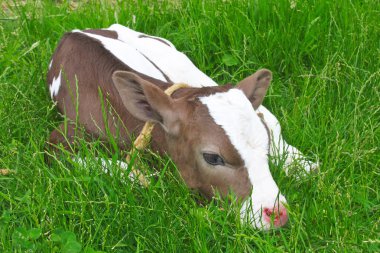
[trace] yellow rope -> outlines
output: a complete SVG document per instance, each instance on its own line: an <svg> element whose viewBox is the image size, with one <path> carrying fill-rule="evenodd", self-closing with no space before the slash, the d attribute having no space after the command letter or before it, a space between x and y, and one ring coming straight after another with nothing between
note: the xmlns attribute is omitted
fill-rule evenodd
<svg viewBox="0 0 380 253"><path fill-rule="evenodd" d="M10 174L15 173L15 171L14 170L6 169L0 169L0 175L6 176Z"/></svg>
<svg viewBox="0 0 380 253"><path fill-rule="evenodd" d="M184 83L177 83L179 84L174 84L168 88L164 91L166 95L167 94L169 96L170 96L177 90L183 88L189 87L190 86Z"/></svg>
<svg viewBox="0 0 380 253"><path fill-rule="evenodd" d="M149 143L151 138L151 134L153 130L155 124L151 122L146 122L140 134L136 139L134 142L133 147L131 151L127 156L126 160L128 164L130 163L131 159L130 154L132 154L134 150L135 149L139 150L143 150ZM132 173L136 176L141 184L145 187L146 187L150 184L149 183L145 176L137 169L132 165L131 172ZM169 96L170 96L177 90L182 88L189 87L187 84L181 83L177 83L179 84L174 84L168 88L163 92Z"/></svg>

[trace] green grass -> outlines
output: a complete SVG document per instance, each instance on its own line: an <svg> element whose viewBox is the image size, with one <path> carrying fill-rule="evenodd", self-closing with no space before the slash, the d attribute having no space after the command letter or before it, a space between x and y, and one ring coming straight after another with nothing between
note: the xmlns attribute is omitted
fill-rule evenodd
<svg viewBox="0 0 380 253"><path fill-rule="evenodd" d="M80 2L76 9L66 3L30 1L23 5L9 1L1 2L0 18L0 167L15 170L14 174L0 177L0 252L77 252L81 251L128 252L141 251L164 252L380 252L380 149L380 3L374 0L362 1L303 1L271 0L267 1L141 1L108 1ZM44 163L44 144L52 130L62 121L52 103L45 82L46 71L53 51L63 33L75 29L107 27L115 21L146 33L167 38L188 55L200 69L220 83L236 82L259 68L266 67L274 72L274 80L264 103L280 120L286 140L311 157L317 156L322 163L319 173L305 177L287 176L278 168L272 166L272 173L289 203L290 220L287 226L276 231L261 232L240 224L236 204L229 208L227 203L219 201L199 205L196 197L188 191L180 179L173 164L167 158L155 159L156 167L162 170L161 176L149 188L143 188L122 178L117 168L113 165L113 176L104 173L93 157L107 155L100 143L84 144L80 155L89 159L89 166L84 167L69 161L69 155L64 155L49 166ZM124 153L114 152L113 159L121 158ZM137 22L132 22L134 14Z"/></svg>

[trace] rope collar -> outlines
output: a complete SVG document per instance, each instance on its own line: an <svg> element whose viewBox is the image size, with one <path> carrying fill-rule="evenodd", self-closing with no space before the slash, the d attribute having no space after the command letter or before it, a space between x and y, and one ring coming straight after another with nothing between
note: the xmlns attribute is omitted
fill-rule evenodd
<svg viewBox="0 0 380 253"><path fill-rule="evenodd" d="M134 142L131 151L127 156L126 160L129 165L131 160L131 155L134 151L135 149L140 150L141 150L145 149L148 145L151 139L151 135L155 125L155 123L151 122L146 122L142 130L139 135ZM138 178L140 184L146 187L149 185L149 182L143 174L137 169L132 165L131 172L133 176ZM169 87L164 91L166 95L170 96L176 91L179 89L189 87L189 85L183 83L179 83L177 84L173 84L173 85Z"/></svg>

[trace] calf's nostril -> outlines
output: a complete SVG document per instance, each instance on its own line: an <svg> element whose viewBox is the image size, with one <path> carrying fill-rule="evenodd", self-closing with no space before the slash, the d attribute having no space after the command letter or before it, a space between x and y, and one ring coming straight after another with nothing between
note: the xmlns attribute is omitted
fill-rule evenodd
<svg viewBox="0 0 380 253"><path fill-rule="evenodd" d="M265 216L269 217L273 214L272 210L268 208L264 208L264 210L263 211Z"/></svg>

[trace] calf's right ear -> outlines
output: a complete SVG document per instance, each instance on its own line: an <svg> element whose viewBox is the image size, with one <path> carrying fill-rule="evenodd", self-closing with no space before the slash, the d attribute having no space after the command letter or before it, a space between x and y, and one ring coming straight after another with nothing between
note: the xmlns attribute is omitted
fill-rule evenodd
<svg viewBox="0 0 380 253"><path fill-rule="evenodd" d="M153 122L161 124L165 131L172 134L176 134L178 131L178 115L173 106L173 100L160 89L158 87L134 73L126 71L115 71L112 76L113 82L119 94L126 109L136 118L140 120Z"/></svg>
<svg viewBox="0 0 380 253"><path fill-rule="evenodd" d="M261 69L256 72L250 76L244 79L240 82L238 83L237 87L243 91L252 104L255 110L261 105L263 101L269 86L272 79L272 72L266 69Z"/></svg>

